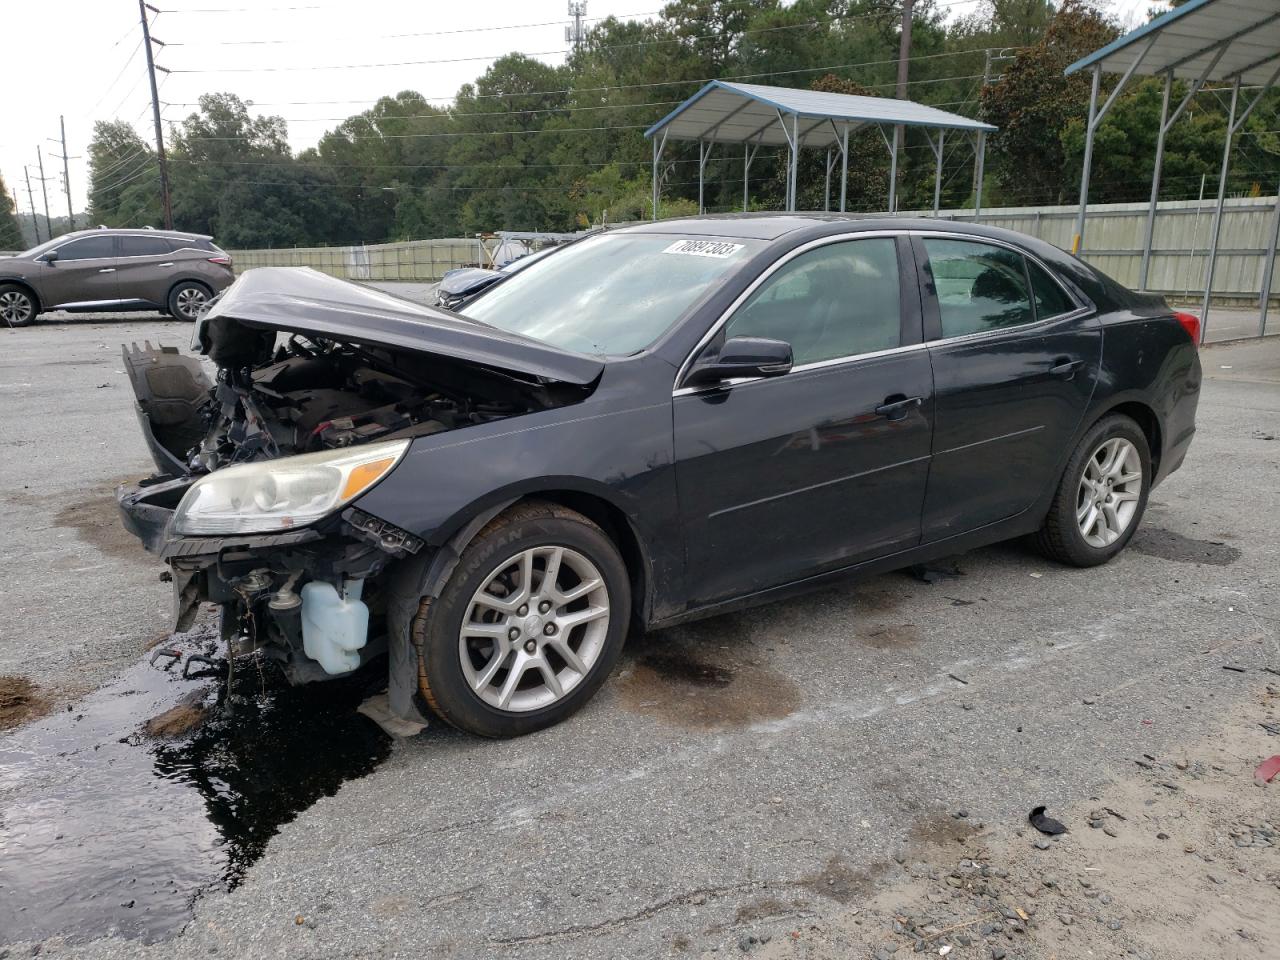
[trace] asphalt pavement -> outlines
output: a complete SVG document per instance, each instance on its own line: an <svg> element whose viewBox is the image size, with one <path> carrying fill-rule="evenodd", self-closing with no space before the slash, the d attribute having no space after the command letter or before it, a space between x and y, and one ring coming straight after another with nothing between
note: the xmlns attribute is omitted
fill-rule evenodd
<svg viewBox="0 0 1280 960"><path fill-rule="evenodd" d="M644 957L738 952L741 935L780 936L799 920L816 925L871 891L895 850L926 842L961 809L999 836L1021 827L1030 807L1077 805L1143 755L1160 756L1211 731L1215 718L1258 692L1262 668L1280 669L1280 508L1280 338L1206 348L1198 433L1185 466L1154 493L1141 531L1126 552L1102 570L1068 570L1010 543L960 556L957 577L927 585L902 572L632 640L617 673L588 707L564 725L510 743L477 740L438 725L395 745L377 767L316 801L279 829L237 888L192 891L194 917L176 938L149 945L110 936L86 942L44 938L41 957ZM0 590L0 674L22 674L68 702L136 663L166 626L169 592L157 565L115 527L110 488L149 469L118 351L131 339L185 346L191 327L159 318L76 319L0 332L0 495L4 501ZM317 766L326 763L327 744L320 734L313 746Z"/></svg>

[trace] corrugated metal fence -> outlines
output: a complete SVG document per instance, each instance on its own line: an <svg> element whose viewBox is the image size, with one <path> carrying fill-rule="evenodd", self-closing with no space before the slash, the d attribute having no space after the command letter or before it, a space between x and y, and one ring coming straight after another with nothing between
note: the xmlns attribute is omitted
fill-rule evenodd
<svg viewBox="0 0 1280 960"><path fill-rule="evenodd" d="M1214 209L1214 199L1164 202L1158 206L1147 288L1174 297L1194 300L1203 294ZM1276 227L1276 197L1228 199L1225 204L1214 282L1215 300L1258 300L1267 251ZM1138 288L1148 203L1090 205L1083 258L1127 287ZM1073 238L1078 205L1049 207L1003 208L984 210L978 223L1016 230L1042 239L1068 250ZM973 221L972 211L942 211L945 219ZM1280 290L1272 290L1273 298L1280 297Z"/></svg>
<svg viewBox="0 0 1280 960"><path fill-rule="evenodd" d="M354 280L431 282L448 270L481 259L478 240L459 238L350 246L246 250L231 251L238 271L260 266L309 266L338 277ZM1202 295L1213 216L1213 200L1161 202L1155 226L1148 288L1176 297L1193 300ZM1241 302L1258 300L1266 254L1276 228L1275 197L1227 199L1225 207L1214 286L1215 300ZM1084 258L1127 286L1138 287L1147 203L1091 205ZM1024 232L1066 249L1070 247L1077 207L1073 206L998 208L984 210L978 222ZM972 210L954 210L941 213L944 219L972 221ZM929 215L928 211L905 212L901 215Z"/></svg>
<svg viewBox="0 0 1280 960"><path fill-rule="evenodd" d="M350 246L244 250L230 250L237 272L254 267L273 266L308 266L342 279L368 281L411 281L426 282L438 280L448 270L479 261L482 254L478 240L458 238Z"/></svg>

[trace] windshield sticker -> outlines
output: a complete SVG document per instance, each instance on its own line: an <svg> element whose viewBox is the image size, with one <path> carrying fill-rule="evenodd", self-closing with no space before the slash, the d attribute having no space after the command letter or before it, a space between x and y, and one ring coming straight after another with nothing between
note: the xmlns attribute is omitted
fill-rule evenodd
<svg viewBox="0 0 1280 960"><path fill-rule="evenodd" d="M724 259L730 258L743 249L745 245L728 242L703 240L680 240L668 246L661 252L668 254L688 255Z"/></svg>

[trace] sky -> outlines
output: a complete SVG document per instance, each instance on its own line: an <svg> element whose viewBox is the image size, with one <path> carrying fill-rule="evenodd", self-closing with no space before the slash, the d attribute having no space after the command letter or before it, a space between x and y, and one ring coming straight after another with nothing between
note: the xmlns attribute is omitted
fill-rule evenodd
<svg viewBox="0 0 1280 960"><path fill-rule="evenodd" d="M564 62L567 0L485 0L475 5L433 0L149 0L161 13L152 18L157 64L172 71L158 74L164 124L184 119L204 92L232 92L253 103L253 112L284 115L294 151L312 146L327 129L386 95L410 88L443 107L463 84L477 78L496 57L518 50L554 65ZM63 191L59 115L65 117L72 197L77 214L86 207L87 147L95 120L122 119L132 123L149 142L155 140L137 0L60 0L54 3L9 1L3 15L5 35L20 42L6 44L5 124L0 125L0 171L23 211L29 210L24 169L29 169L36 207L44 210L36 151L42 150L50 215L66 215L67 201ZM660 9L664 0L588 0L586 26L608 15L646 20ZM1160 0L1110 0L1109 7L1125 22L1137 25ZM940 0L957 14L971 12L981 0Z"/></svg>

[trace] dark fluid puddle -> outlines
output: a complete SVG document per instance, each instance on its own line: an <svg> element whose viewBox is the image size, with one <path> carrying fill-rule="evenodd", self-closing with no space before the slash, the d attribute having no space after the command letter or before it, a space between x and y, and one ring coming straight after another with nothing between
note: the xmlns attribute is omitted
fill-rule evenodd
<svg viewBox="0 0 1280 960"><path fill-rule="evenodd" d="M385 665L348 678L291 689L274 670L239 663L231 695L232 711L211 710L205 723L181 739L150 739L140 732L145 721L201 693L212 708L219 685L211 680L183 680L176 668L168 673L142 662L76 705L74 711L55 715L0 739L0 943L63 936L75 942L109 934L152 942L176 935L191 917L194 903L209 888L233 889L278 829L322 796L332 796L344 781L365 775L390 753L391 741L374 722L355 711L360 702L385 684Z"/></svg>

